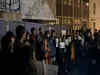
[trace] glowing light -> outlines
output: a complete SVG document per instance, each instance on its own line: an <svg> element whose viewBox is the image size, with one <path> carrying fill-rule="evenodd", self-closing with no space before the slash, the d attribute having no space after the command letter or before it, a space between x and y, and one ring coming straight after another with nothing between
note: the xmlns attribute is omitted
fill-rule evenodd
<svg viewBox="0 0 100 75"><path fill-rule="evenodd" d="M87 1L86 6L89 6L89 3Z"/></svg>

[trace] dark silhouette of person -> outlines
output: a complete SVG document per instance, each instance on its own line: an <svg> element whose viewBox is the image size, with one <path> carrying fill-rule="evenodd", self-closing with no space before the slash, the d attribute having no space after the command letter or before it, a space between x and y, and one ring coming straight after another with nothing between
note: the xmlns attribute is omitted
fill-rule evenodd
<svg viewBox="0 0 100 75"><path fill-rule="evenodd" d="M15 51L14 55L15 61L14 59L15 63L14 61L15 66L14 71L16 75L21 75L24 71L23 67L24 68L23 62L24 63L23 59L24 57L24 48L25 44L24 46L24 41L26 37L25 29L24 26L19 25L19 26L16 27L16 38L14 46L14 51Z"/></svg>
<svg viewBox="0 0 100 75"><path fill-rule="evenodd" d="M2 62L1 66L3 71L3 74L7 74L5 73L12 75L13 75L13 67L14 65L13 64L14 60L13 62L14 57L13 59L14 53L14 42L15 38L14 34L10 31L9 31L2 37L1 44L2 51L1 54L1 64Z"/></svg>

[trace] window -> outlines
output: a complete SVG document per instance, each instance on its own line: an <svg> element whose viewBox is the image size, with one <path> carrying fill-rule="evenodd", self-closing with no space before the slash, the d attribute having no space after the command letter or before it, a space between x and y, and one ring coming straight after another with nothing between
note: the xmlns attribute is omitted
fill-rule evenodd
<svg viewBox="0 0 100 75"><path fill-rule="evenodd" d="M93 6L93 13L95 16L96 12L96 3L94 3Z"/></svg>
<svg viewBox="0 0 100 75"><path fill-rule="evenodd" d="M68 4L71 5L72 5L72 0L68 0Z"/></svg>
<svg viewBox="0 0 100 75"><path fill-rule="evenodd" d="M64 18L63 20L64 24L67 24L67 18Z"/></svg>
<svg viewBox="0 0 100 75"><path fill-rule="evenodd" d="M1 12L3 10L7 11L10 10L14 10L15 11L20 9L20 0L0 0L0 6Z"/></svg>
<svg viewBox="0 0 100 75"><path fill-rule="evenodd" d="M0 8L1 10L5 9L5 2L6 4L5 0L0 0Z"/></svg>
<svg viewBox="0 0 100 75"><path fill-rule="evenodd" d="M56 22L56 24L59 24L60 21L59 17L57 17Z"/></svg>

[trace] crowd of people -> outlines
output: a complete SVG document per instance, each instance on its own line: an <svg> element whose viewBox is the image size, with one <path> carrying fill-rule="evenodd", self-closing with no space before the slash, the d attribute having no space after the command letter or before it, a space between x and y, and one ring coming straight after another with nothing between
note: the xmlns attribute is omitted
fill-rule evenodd
<svg viewBox="0 0 100 75"><path fill-rule="evenodd" d="M78 31L80 30L74 31L71 35L68 31L64 34L60 33L58 33L54 30L43 31L42 27L37 30L33 27L30 29L31 33L27 32L24 26L19 25L19 26L16 27L16 36L12 33L14 32L9 31L2 37L1 44L0 60L0 64L1 68L2 69L1 74L7 74L5 73L12 75L47 75L48 70L47 70L46 66L49 64L59 65L58 66L58 75L67 75L68 72L71 72L71 64L76 63L74 64L78 64L81 56L86 56L90 59L90 63L92 63L92 59L96 61L96 63L100 64L100 59L99 61L100 55L100 31L95 30L94 34L93 35L89 29L88 30L84 32Z"/></svg>

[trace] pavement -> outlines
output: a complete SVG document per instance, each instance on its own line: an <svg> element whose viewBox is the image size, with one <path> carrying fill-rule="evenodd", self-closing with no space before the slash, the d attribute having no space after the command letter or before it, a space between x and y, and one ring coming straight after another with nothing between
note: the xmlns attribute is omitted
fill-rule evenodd
<svg viewBox="0 0 100 75"><path fill-rule="evenodd" d="M58 66L54 65L48 65L47 69L48 67L48 75L57 75Z"/></svg>
<svg viewBox="0 0 100 75"><path fill-rule="evenodd" d="M79 60L79 63L77 64L72 64L72 69L70 73L67 75L100 75L100 64L96 64L96 61L95 60L91 61L91 62L90 64L90 59L88 57L84 56L83 58L82 56ZM57 72L58 66L53 65L49 65L48 68L48 75L57 75Z"/></svg>

